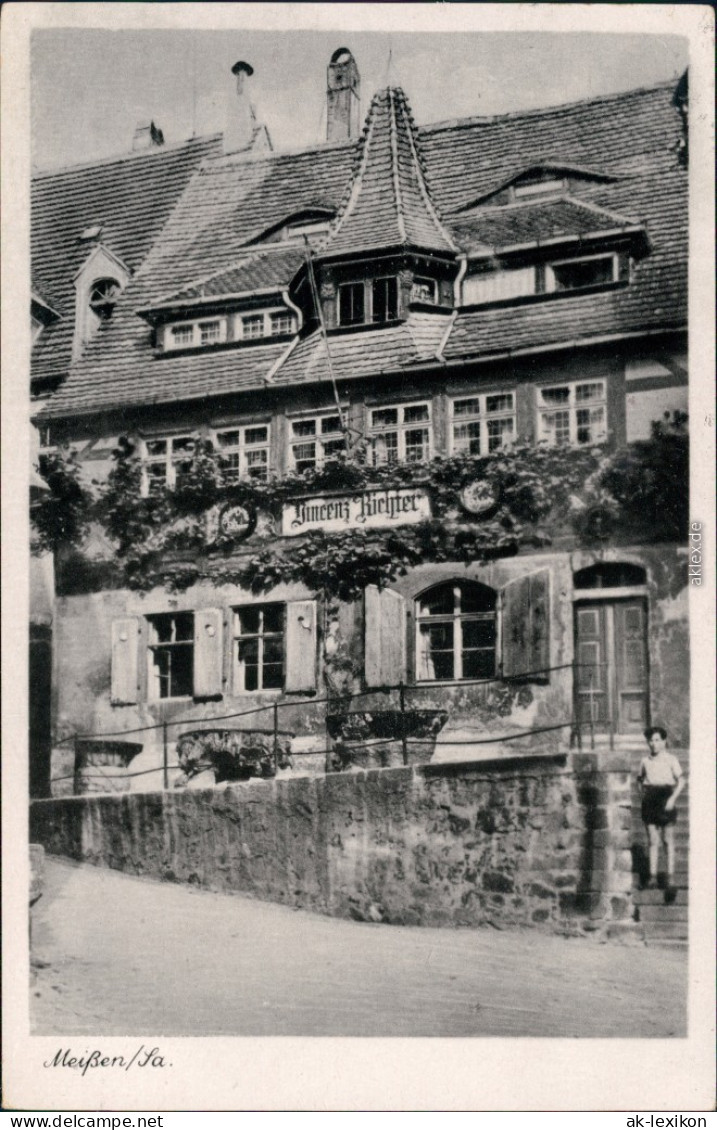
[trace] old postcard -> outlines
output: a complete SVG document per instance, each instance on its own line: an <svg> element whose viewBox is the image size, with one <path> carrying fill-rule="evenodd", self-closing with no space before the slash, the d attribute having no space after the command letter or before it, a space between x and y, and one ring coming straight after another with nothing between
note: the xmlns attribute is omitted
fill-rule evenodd
<svg viewBox="0 0 717 1130"><path fill-rule="evenodd" d="M5 405L5 638L6 1105L15 1109L711 1110L713 869L714 417L711 8L659 5L55 4L11 5L3 24L3 397Z"/></svg>

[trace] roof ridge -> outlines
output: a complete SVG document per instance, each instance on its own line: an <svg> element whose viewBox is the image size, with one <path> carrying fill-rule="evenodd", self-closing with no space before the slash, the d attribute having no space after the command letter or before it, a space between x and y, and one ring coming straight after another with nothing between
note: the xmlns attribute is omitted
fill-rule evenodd
<svg viewBox="0 0 717 1130"><path fill-rule="evenodd" d="M448 130L454 128L468 127L477 124L488 124L518 118L554 114L558 111L571 109L586 105L615 101L625 98L650 93L675 86L679 80L679 75L673 78L649 85L577 99L572 101L544 106L484 115L475 115L462 118L447 119L419 126L419 131L428 133Z"/></svg>
<svg viewBox="0 0 717 1130"><path fill-rule="evenodd" d="M207 145L218 142L223 135L218 133L187 139L183 141L167 144L147 150L138 150L109 156L75 164L58 166L53 168L39 168L32 171L32 181L48 179L52 177L80 172L136 160L155 158L192 146Z"/></svg>
<svg viewBox="0 0 717 1130"><path fill-rule="evenodd" d="M341 200L338 206L335 218L325 239L317 250L321 251L339 230L344 221L348 217L356 202L366 165L368 150L368 141L375 125L375 115L373 111L378 95L378 91L373 97L356 150L355 164Z"/></svg>
<svg viewBox="0 0 717 1130"><path fill-rule="evenodd" d="M398 164L397 128L393 89L389 86L387 90L389 106L389 120L391 152L393 168L392 173L392 180L396 204L398 228L402 243L407 243L405 220L403 213L400 180Z"/></svg>
<svg viewBox="0 0 717 1130"><path fill-rule="evenodd" d="M417 164L420 174L418 178L419 189L431 217L450 246L456 251L457 248L447 229L442 221L432 200L427 180L427 172L423 158L414 136L415 125L406 94L401 90L403 98L402 109L406 119L406 127L413 158Z"/></svg>

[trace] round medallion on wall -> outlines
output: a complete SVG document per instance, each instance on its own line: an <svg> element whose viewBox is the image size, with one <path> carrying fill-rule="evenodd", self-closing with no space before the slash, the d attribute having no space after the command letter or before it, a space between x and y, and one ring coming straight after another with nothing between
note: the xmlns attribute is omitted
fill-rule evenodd
<svg viewBox="0 0 717 1130"><path fill-rule="evenodd" d="M484 479L476 479L466 484L459 493L459 498L464 510L475 517L483 519L493 516L500 506L500 491L498 486Z"/></svg>
<svg viewBox="0 0 717 1130"><path fill-rule="evenodd" d="M249 536L255 528L257 523L257 515L255 509L246 505L234 504L229 504L222 509L218 516L218 532L220 536L237 540L242 540Z"/></svg>

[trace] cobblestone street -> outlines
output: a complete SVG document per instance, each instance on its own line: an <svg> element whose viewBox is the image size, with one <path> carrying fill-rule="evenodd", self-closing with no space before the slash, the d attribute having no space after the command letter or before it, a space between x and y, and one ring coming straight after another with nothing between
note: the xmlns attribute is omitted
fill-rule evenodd
<svg viewBox="0 0 717 1130"><path fill-rule="evenodd" d="M258 901L142 880L115 872L48 858L45 893L36 908L33 927L34 957L47 965L36 969L30 995L33 1034L184 1035L665 1037L685 1034L687 951L608 944L515 931L413 928L337 920Z"/></svg>

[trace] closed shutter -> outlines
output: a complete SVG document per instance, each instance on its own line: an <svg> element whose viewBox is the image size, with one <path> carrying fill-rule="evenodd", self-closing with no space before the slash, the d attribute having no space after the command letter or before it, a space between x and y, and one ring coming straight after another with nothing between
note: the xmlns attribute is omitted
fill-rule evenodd
<svg viewBox="0 0 717 1130"><path fill-rule="evenodd" d="M550 655L550 574L547 569L515 580L506 585L502 592L502 672L504 677L513 678L525 677L534 682L547 681L549 677Z"/></svg>
<svg viewBox="0 0 717 1130"><path fill-rule="evenodd" d="M223 684L223 615L220 609L204 609L194 612L194 686L193 690L195 698L216 698L222 696Z"/></svg>
<svg viewBox="0 0 717 1130"><path fill-rule="evenodd" d="M404 600L399 594L389 589L379 590L377 586L368 586L365 591L365 679L367 687L394 686L405 680L406 654L406 621Z"/></svg>
<svg viewBox="0 0 717 1130"><path fill-rule="evenodd" d="M135 704L138 700L138 649L139 621L135 616L113 621L111 633L111 703L116 704Z"/></svg>
<svg viewBox="0 0 717 1130"><path fill-rule="evenodd" d="M290 692L312 692L316 690L317 682L316 670L317 662L317 606L315 601L298 601L288 603L286 607L286 637L285 691Z"/></svg>

